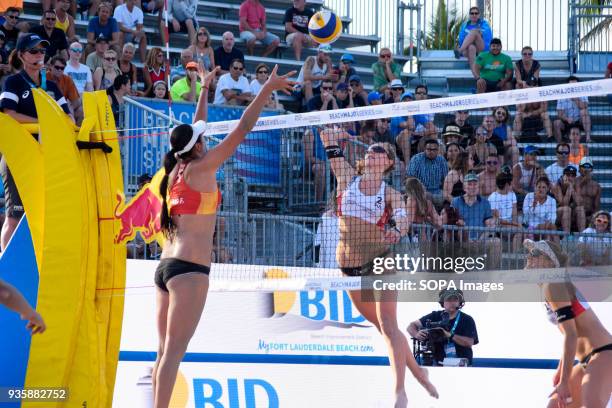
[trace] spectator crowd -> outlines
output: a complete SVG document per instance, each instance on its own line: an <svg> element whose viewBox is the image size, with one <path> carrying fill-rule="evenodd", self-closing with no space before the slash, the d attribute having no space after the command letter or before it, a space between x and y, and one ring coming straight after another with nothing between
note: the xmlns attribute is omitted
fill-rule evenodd
<svg viewBox="0 0 612 408"><path fill-rule="evenodd" d="M592 139L588 97L557 100L555 114L550 115L548 102L518 104L513 115L506 107L496 107L487 112L459 110L450 117L426 114L349 123L333 127L341 132L346 157L353 166L363 159L370 143L387 143L395 148L397 158L394 175L402 186L414 178L423 186L426 200L443 224L472 227L512 228L511 239L516 249L522 237L544 236L542 231L582 232L602 231L599 224L611 221L601 210L601 186L593 177L595 166L588 150ZM22 87L41 87L51 93L78 125L83 120L82 93L105 89L119 128L126 95L195 103L201 91L197 73L199 67L210 70L219 65L218 77L211 83L210 103L243 107L253 100L270 74L271 67L262 61L249 76L244 55L237 47L234 32L223 32L221 43L214 45L209 30L197 22L197 0L168 0L168 31L162 18L162 0L127 0L105 1L45 0L38 25L21 20L22 10L8 6L0 20L0 109L22 123L37 120L32 97L20 97ZM308 22L314 11L302 0L294 0L283 16L284 42L300 62L307 47L316 51L302 61L293 95L304 112L426 100L431 96L425 83L409 90L402 77L402 67L388 47L379 48L378 60L371 65L373 89L368 93L356 69L354 56L347 52L335 61L330 44L316 45L308 34ZM501 39L494 37L490 25L481 17L478 7L471 7L468 20L460 27L455 56L467 58L474 80L475 93L539 87L541 66L529 45L522 48L520 60L514 62L503 50ZM244 0L240 6L237 34L249 55L254 55L259 44L261 57L269 57L281 44L281 38L268 30L264 0ZM302 140L304 172L314 179L316 200L323 202L327 183L325 154L317 127L305 130ZM180 51L180 60L173 64L161 48L149 45L144 26L145 15L157 14L162 42L171 41L176 32L188 36L189 46ZM539 142L555 143L556 162L545 168L539 161L544 151L534 146ZM77 37L74 24L85 16L88 20L86 38ZM485 238L495 248L500 238L471 231L469 239ZM283 110L279 95L271 95L267 108ZM4 172L5 186L11 182L10 173ZM580 79L570 75L568 84ZM7 219L15 218L7 208ZM612 62L605 75L610 78ZM435 124L446 121L441 130ZM561 235L551 234L557 241Z"/></svg>

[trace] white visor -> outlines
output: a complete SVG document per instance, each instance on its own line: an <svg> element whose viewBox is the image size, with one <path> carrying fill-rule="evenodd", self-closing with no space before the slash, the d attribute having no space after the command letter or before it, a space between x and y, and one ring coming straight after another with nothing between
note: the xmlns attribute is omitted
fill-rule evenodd
<svg viewBox="0 0 612 408"><path fill-rule="evenodd" d="M542 240L536 242L530 239L525 239L523 243L524 247L528 250L537 249L546 255L555 265L558 269L560 267L560 263L557 257L552 249L548 244L548 243Z"/></svg>
<svg viewBox="0 0 612 408"><path fill-rule="evenodd" d="M181 150L175 153L176 158L181 155L190 151L203 133L205 132L206 128L206 122L199 120L191 125L193 132L192 136L190 140L186 146Z"/></svg>

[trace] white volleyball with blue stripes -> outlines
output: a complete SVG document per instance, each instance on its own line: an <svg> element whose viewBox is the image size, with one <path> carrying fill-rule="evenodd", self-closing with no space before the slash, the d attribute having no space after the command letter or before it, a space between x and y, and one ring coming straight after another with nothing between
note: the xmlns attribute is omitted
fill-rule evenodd
<svg viewBox="0 0 612 408"><path fill-rule="evenodd" d="M323 44L330 44L337 40L342 31L342 23L339 17L334 12L327 10L323 10L315 13L310 19L308 27L311 38L318 43Z"/></svg>

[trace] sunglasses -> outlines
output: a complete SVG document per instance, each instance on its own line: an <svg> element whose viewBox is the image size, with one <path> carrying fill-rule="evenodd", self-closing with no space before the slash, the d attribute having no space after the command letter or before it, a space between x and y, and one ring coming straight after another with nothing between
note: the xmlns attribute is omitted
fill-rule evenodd
<svg viewBox="0 0 612 408"><path fill-rule="evenodd" d="M46 53L46 49L44 48L35 48L25 51L33 55L41 54L45 54Z"/></svg>
<svg viewBox="0 0 612 408"><path fill-rule="evenodd" d="M328 90L333 90L333 87L321 87L322 90L325 90L330 91Z"/></svg>
<svg viewBox="0 0 612 408"><path fill-rule="evenodd" d="M534 54L532 53L522 53L522 55L527 56L531 56Z"/></svg>
<svg viewBox="0 0 612 408"><path fill-rule="evenodd" d="M351 82L350 85L351 87L355 87L359 85L359 83L357 82Z"/></svg>
<svg viewBox="0 0 612 408"><path fill-rule="evenodd" d="M486 161L486 164L489 165L496 165L499 163L496 161Z"/></svg>
<svg viewBox="0 0 612 408"><path fill-rule="evenodd" d="M590 165L581 165L583 166L579 166L586 170L591 170L594 168Z"/></svg>
<svg viewBox="0 0 612 408"><path fill-rule="evenodd" d="M528 251L528 256L534 257L538 257L546 254L540 250L536 248L534 248Z"/></svg>
<svg viewBox="0 0 612 408"><path fill-rule="evenodd" d="M268 71L266 70L261 70L256 72L259 74L268 74Z"/></svg>
<svg viewBox="0 0 612 408"><path fill-rule="evenodd" d="M82 53L82 49L78 49L70 48L70 52L71 51L75 53Z"/></svg>
<svg viewBox="0 0 612 408"><path fill-rule="evenodd" d="M203 32L199 32L198 35L198 36L202 35L207 36L207 33Z"/></svg>
<svg viewBox="0 0 612 408"><path fill-rule="evenodd" d="M376 145L378 146L373 146L368 149L368 153L387 153L383 146Z"/></svg>
<svg viewBox="0 0 612 408"><path fill-rule="evenodd" d="M504 115L505 117L506 113L502 111L498 111L500 112L496 112L496 115Z"/></svg>
<svg viewBox="0 0 612 408"><path fill-rule="evenodd" d="M477 12L470 12L470 15L478 15L481 13Z"/></svg>
<svg viewBox="0 0 612 408"><path fill-rule="evenodd" d="M381 58L391 58L391 55L390 54L386 54L384 55L380 55Z"/></svg>
<svg viewBox="0 0 612 408"><path fill-rule="evenodd" d="M114 57L105 57L103 58L107 61L116 61L116 58Z"/></svg>
<svg viewBox="0 0 612 408"><path fill-rule="evenodd" d="M15 20L19 18L19 16L17 15L6 15L5 18L13 19Z"/></svg>
<svg viewBox="0 0 612 408"><path fill-rule="evenodd" d="M556 153L560 155L567 156L571 153L568 151L557 151Z"/></svg>
<svg viewBox="0 0 612 408"><path fill-rule="evenodd" d="M45 20L50 21L56 21L56 18L54 17L48 17L46 18L45 19Z"/></svg>
<svg viewBox="0 0 612 408"><path fill-rule="evenodd" d="M62 71L66 68L63 66L54 66L55 69L59 71Z"/></svg>
<svg viewBox="0 0 612 408"><path fill-rule="evenodd" d="M404 89L405 88L391 88L392 91L402 91L403 93Z"/></svg>
<svg viewBox="0 0 612 408"><path fill-rule="evenodd" d="M243 71L244 69L244 67L239 67L233 66L232 69L240 71Z"/></svg>

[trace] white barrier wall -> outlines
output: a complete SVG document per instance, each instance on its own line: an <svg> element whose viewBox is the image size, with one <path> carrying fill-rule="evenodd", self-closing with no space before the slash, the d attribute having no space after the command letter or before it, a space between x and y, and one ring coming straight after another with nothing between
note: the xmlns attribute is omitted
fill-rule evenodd
<svg viewBox="0 0 612 408"><path fill-rule="evenodd" d="M193 362L180 365L185 382L181 389L186 395L176 407L218 408L301 407L388 407L392 390L392 371L385 364L387 349L379 333L359 315L344 292L313 291L297 293L210 292L202 319L188 349L188 358ZM552 390L552 370L481 368L433 368L430 373L442 396L438 402L433 401L409 377L407 387L413 407L449 407L454 400L454 407L489 407L494 400L496 407L545 407L546 397ZM562 338L557 328L548 323L542 303L471 303L469 297L463 311L475 318L480 342L474 349L474 358L533 359L558 359L561 354ZM139 407L129 403L137 394L137 382L151 362L136 362L127 360L152 359L157 348L153 273L157 262L129 260L120 362L114 401L116 407ZM440 307L433 303L398 303L398 319L401 327ZM608 302L591 305L607 328L612 327L612 309ZM316 365L317 359L307 356L323 356Z"/></svg>

